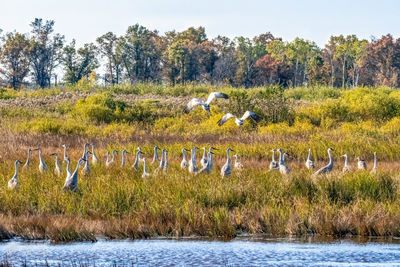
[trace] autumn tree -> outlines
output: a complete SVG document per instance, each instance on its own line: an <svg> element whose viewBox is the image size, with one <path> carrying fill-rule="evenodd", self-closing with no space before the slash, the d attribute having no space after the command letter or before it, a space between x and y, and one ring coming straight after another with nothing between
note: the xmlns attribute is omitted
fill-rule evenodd
<svg viewBox="0 0 400 267"><path fill-rule="evenodd" d="M18 89L23 83L29 72L29 58L28 54L29 48L29 41L25 35L18 33L8 33L4 44L1 50L0 61L3 67L0 68L0 72L5 78L5 82L14 89Z"/></svg>
<svg viewBox="0 0 400 267"><path fill-rule="evenodd" d="M76 83L84 77L88 78L95 69L99 67L99 63L97 57L97 48L93 43L88 44L84 44L84 46L76 50L76 43L74 39L70 44L64 47L63 64L64 69L65 73L64 79L66 83L72 84Z"/></svg>
<svg viewBox="0 0 400 267"><path fill-rule="evenodd" d="M368 45L367 50L367 66L372 74L373 74L372 79L375 85L396 86L400 86L400 38L395 41L389 33L388 35L382 36L380 39L374 40Z"/></svg>
<svg viewBox="0 0 400 267"><path fill-rule="evenodd" d="M53 34L54 30L54 21L50 20L45 22L41 19L36 18L31 24L32 30L32 36L29 47L29 60L31 65L32 73L36 85L42 88L45 87L50 86L50 82L54 69L60 64L62 57L62 49L64 42L64 36L57 34Z"/></svg>

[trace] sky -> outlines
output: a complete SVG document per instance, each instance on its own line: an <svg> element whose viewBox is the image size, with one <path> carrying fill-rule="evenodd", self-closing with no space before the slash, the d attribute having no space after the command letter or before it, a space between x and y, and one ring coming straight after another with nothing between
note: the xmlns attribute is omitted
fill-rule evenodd
<svg viewBox="0 0 400 267"><path fill-rule="evenodd" d="M156 29L161 33L173 30L181 31L190 27L204 26L208 37L213 38L219 35L224 35L232 38L236 36L252 37L270 31L275 37L281 37L286 41L291 41L296 37L315 41L322 48L331 35L348 34L355 34L361 38L370 39L372 35L378 38L385 34L390 33L396 38L400 38L400 1L394 0L291 0L240 0L203 0L199 1L177 0L111 0L3 0L0 6L0 28L5 32L15 31L25 33L30 31L29 23L35 18L51 19L55 21L55 31L64 35L69 42L75 37L78 44L94 42L96 38L109 31L120 35L124 34L128 26L138 23L152 30Z"/></svg>

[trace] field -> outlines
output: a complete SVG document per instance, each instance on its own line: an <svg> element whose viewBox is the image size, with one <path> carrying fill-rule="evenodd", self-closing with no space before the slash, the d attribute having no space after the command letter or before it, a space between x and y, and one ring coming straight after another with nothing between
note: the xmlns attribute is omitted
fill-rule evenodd
<svg viewBox="0 0 400 267"><path fill-rule="evenodd" d="M264 234L274 236L287 236L312 234L326 236L359 235L364 236L400 236L400 221L399 174L400 90L389 88L359 88L344 90L327 87L318 87L285 89L278 87L243 89L192 84L173 87L152 84L120 85L106 88L88 83L70 87L62 87L31 91L27 89L16 92L9 89L0 89L0 240L16 236L26 239L49 239L56 242L94 240L99 236L110 238L131 238L197 236L231 238L243 234ZM54 157L49 155L54 152L62 153L62 144L67 144L73 170L81 154L84 142L93 142L103 163L92 167L92 173L87 176L80 175L78 193L64 192L65 166L61 177L53 175ZM217 146L213 173L209 175L191 175L180 169L181 148ZM140 145L150 163L154 144L169 151L168 172L142 179L142 164L137 172L132 168L136 147ZM19 173L20 188L14 191L7 190L7 183L14 173L14 160L25 161L27 147L41 147L50 171L43 175L38 172L38 153L33 151L32 168ZM184 113L184 106L193 97L205 97L214 90L227 93L231 98L212 102L210 115L199 107L188 114ZM315 177L303 166L310 147L318 169L328 162L326 150L330 147L334 148L335 164L333 174ZM268 171L272 148L279 148L291 155L287 163L293 171L287 176ZM257 113L262 119L258 124L248 119L240 129L232 120L220 127L216 123L226 111L240 115L249 109ZM233 171L231 178L221 178L219 168L225 163L227 147L235 150L244 166L244 171ZM117 163L109 169L105 167L105 154L113 149L128 151L128 167L120 168L120 153ZM343 160L340 155L348 153L353 172L342 174ZM356 156L367 159L368 171L356 171ZM378 173L370 174L374 151L378 156ZM152 174L157 165L148 164Z"/></svg>

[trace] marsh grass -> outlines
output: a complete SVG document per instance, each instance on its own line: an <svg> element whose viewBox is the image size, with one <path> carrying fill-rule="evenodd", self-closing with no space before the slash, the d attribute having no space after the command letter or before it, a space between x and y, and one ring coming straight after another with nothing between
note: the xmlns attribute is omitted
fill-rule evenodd
<svg viewBox="0 0 400 267"><path fill-rule="evenodd" d="M49 239L54 242L83 241L95 241L98 236L114 239L166 236L201 236L231 238L243 233L283 236L315 234L322 235L400 236L399 161L400 98L397 90L386 88L360 88L353 90L340 90L329 88L301 88L285 90L279 87L257 88L248 90L223 87L217 89L233 96L229 101L219 100L211 107L211 115L199 108L185 115L182 108L192 96L205 97L216 87L191 84L184 87L168 87L160 85L140 84L135 86L120 85L109 88L88 85L32 91L2 91L4 101L28 101L28 106L18 107L4 106L0 108L0 240L16 236L26 239ZM98 155L104 164L106 151L126 149L129 153L127 168L120 168L120 153L117 164L107 169L104 165L93 166L90 176L80 176L78 193L63 192L64 174L59 178L53 174L54 159L48 155L54 152L62 153L61 144L67 144L73 170L82 152L82 145L87 142L95 142ZM216 170L210 175L190 175L179 168L182 147L211 146L219 148L215 156ZM147 159L151 159L154 144L169 151L169 168L167 173L145 179L141 178L142 170L135 172L131 167L138 144L142 147ZM19 174L20 187L15 191L7 190L7 183L14 171L13 160L25 161L27 147L41 147L50 171L43 175L38 172L37 152L33 154L32 168ZM318 168L327 164L327 147L334 147L335 169L331 175L315 178L304 167L307 149L311 148ZM254 108L263 119L259 124L249 121L239 129L232 120L220 128L216 123L225 111L241 113L244 108ZM353 169L357 155L366 158L370 170L374 151L378 153L378 173L374 175L366 171L353 171L347 174L341 174L342 160L339 156L348 152ZM292 157L287 161L293 172L285 178L276 172L269 172L270 149L280 147ZM228 179L221 179L218 169L225 163L225 151L229 146L237 152L246 168L241 172L236 172ZM70 94L82 94L84 99L71 101ZM157 166L149 164L149 170L152 174ZM56 102L46 106L46 100Z"/></svg>

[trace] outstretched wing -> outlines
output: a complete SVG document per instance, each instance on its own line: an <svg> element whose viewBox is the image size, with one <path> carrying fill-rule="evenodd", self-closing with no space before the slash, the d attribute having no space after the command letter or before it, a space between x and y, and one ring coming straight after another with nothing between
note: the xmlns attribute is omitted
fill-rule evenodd
<svg viewBox="0 0 400 267"><path fill-rule="evenodd" d="M199 105L203 105L205 104L202 100L197 98L193 98L187 105L185 109L186 114L187 113L191 111L189 110L192 110L195 106Z"/></svg>
<svg viewBox="0 0 400 267"><path fill-rule="evenodd" d="M225 93L216 92L212 92L208 97L208 98L206 102L206 104L210 104L214 98L221 98L228 99L228 95L224 94Z"/></svg>
<svg viewBox="0 0 400 267"><path fill-rule="evenodd" d="M242 117L241 120L243 120L243 121L250 117L254 119L257 123L260 119L260 117L256 114L255 113L250 111L246 111Z"/></svg>
<svg viewBox="0 0 400 267"><path fill-rule="evenodd" d="M218 125L221 126L230 119L233 118L237 118L236 116L230 113L225 114L218 122Z"/></svg>

